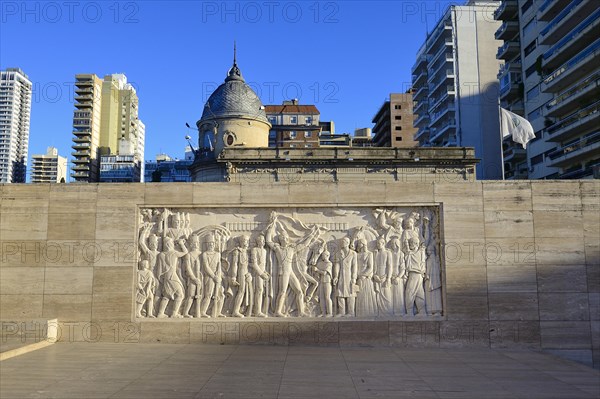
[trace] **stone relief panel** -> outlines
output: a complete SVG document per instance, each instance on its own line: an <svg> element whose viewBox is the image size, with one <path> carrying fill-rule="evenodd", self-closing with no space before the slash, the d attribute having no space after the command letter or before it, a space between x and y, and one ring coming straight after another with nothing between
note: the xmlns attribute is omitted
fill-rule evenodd
<svg viewBox="0 0 600 399"><path fill-rule="evenodd" d="M320 317L384 319L407 318L438 319L443 314L440 248L439 211L437 207L412 207L372 208L368 207L316 208L141 208L139 216L138 265L135 293L137 318L207 318L282 317L305 318Z"/></svg>

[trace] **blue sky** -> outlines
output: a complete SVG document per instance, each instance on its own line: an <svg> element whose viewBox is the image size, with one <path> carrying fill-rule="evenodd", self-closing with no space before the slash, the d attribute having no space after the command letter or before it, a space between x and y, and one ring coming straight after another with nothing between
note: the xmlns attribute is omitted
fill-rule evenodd
<svg viewBox="0 0 600 399"><path fill-rule="evenodd" d="M146 125L146 159L154 159L155 155L163 152L175 157L183 156L187 121L192 127L200 117L204 103L210 94L223 80L232 62L233 41L237 41L238 63L244 76L265 104L279 104L283 99L298 98L302 104L315 104L320 111L322 120L334 120L337 133L350 132L359 127L372 127L371 118L391 92L403 92L410 85L411 69L427 28L431 29L449 4L458 2L430 0L426 1L260 1L238 2L206 1L57 1L43 2L3 1L0 5L0 68L20 67L34 83L29 154L45 153L46 146L55 146L63 156L71 153L74 74L93 73L102 76L113 73L125 73L138 92L140 117Z"/></svg>

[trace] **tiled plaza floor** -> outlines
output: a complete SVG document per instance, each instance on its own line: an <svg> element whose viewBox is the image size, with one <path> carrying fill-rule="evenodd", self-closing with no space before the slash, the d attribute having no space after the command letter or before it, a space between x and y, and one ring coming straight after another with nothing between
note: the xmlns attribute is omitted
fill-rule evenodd
<svg viewBox="0 0 600 399"><path fill-rule="evenodd" d="M400 398L600 398L600 371L546 354L527 351L435 349L307 347L299 346L215 346L203 345L64 343L51 346L0 362L0 398L272 398L366 398L377 397Z"/></svg>

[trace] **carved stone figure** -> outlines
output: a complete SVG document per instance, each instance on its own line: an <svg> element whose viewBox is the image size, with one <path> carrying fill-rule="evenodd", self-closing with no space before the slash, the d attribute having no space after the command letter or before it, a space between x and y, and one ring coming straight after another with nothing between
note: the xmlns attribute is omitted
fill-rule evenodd
<svg viewBox="0 0 600 399"><path fill-rule="evenodd" d="M393 311L395 316L402 316L406 315L405 296L405 285L407 280L404 254L401 249L400 237L394 236L390 242L390 248L392 267L392 274L391 283L393 302Z"/></svg>
<svg viewBox="0 0 600 399"><path fill-rule="evenodd" d="M145 304L147 304L146 311L146 316L151 318L155 317L153 313L154 309L154 297L156 285L156 279L150 269L149 262L148 260L143 260L139 262L139 269L137 275L136 311L137 317L143 317L142 312Z"/></svg>
<svg viewBox="0 0 600 399"><path fill-rule="evenodd" d="M187 250L184 240L179 240L178 243L183 251L175 251L173 239L169 237L165 237L163 243L166 249L158 255L157 265L158 273L158 280L162 287L161 299L157 316L159 318L167 317L165 311L170 301L174 301L171 317L176 318L181 318L182 316L179 311L185 293L183 285L178 275L178 269L180 266L180 259L187 254Z"/></svg>
<svg viewBox="0 0 600 399"><path fill-rule="evenodd" d="M196 305L194 313L196 317L200 317L200 308L202 297L203 281L203 277L201 269L200 254L201 256L199 236L195 235L192 235L189 240L190 244L190 250L183 258L183 264L184 276L186 283L186 301L184 305L183 316L186 317L194 317L189 313L194 300Z"/></svg>
<svg viewBox="0 0 600 399"><path fill-rule="evenodd" d="M420 245L417 238L411 237L408 241L408 252L405 257L406 269L408 274L408 278L405 293L405 302L407 311L409 315L424 315L424 304L425 300L423 282L426 277L425 258L425 250L424 245Z"/></svg>
<svg viewBox="0 0 600 399"><path fill-rule="evenodd" d="M373 279L377 299L378 311L378 315L381 317L393 315L393 308L391 283L392 273L392 255L390 251L385 248L385 239L381 236L377 241L377 247L374 258L375 267L375 271Z"/></svg>
<svg viewBox="0 0 600 399"><path fill-rule="evenodd" d="M261 233L256 239L256 245L251 251L250 263L255 275L254 276L255 285L254 289L255 295L255 315L259 317L267 317L269 302L269 293L266 287L270 279L270 275L267 271L267 252L265 248L265 238Z"/></svg>
<svg viewBox="0 0 600 399"><path fill-rule="evenodd" d="M320 253L319 258L314 267L315 272L320 275L319 295L319 299L321 310L319 317L333 317L333 305L331 296L332 292L332 262L329 260L330 254L325 248L324 251Z"/></svg>
<svg viewBox="0 0 600 399"><path fill-rule="evenodd" d="M435 237L435 233L432 229L432 223L430 214L423 217L423 232L425 239L426 263L426 274L428 278L425 283L424 287L425 295L425 305L427 314L436 316L441 315L442 311L441 275L440 264L437 251L437 245Z"/></svg>
<svg viewBox="0 0 600 399"><path fill-rule="evenodd" d="M355 251L350 248L350 240L347 236L341 239L341 247L334 258L333 284L336 288L336 294L338 309L336 316L340 317L345 316L355 316L355 306L356 292L358 288L356 285L357 275L357 256Z"/></svg>
<svg viewBox="0 0 600 399"><path fill-rule="evenodd" d="M246 315L250 316L252 312L254 298L253 297L253 283L249 268L249 239L247 235L238 236L238 247L234 249L230 273L230 285L237 287L237 294L234 302L232 314L235 317L245 317L240 313L242 302L246 308Z"/></svg>
<svg viewBox="0 0 600 399"><path fill-rule="evenodd" d="M419 246L422 241L419 232L415 227L415 218L411 217L404 219L403 226L404 229L401 236L402 251L406 254L409 252L408 246L409 247L408 243L411 238L416 239Z"/></svg>
<svg viewBox="0 0 600 399"><path fill-rule="evenodd" d="M210 317L207 313L212 301L212 317L223 317L222 310L224 299L224 289L222 285L222 277L221 254L214 249L216 245L214 236L209 235L206 242L206 250L201 255L201 263L204 274L204 294L201 306L200 317Z"/></svg>
<svg viewBox="0 0 600 399"><path fill-rule="evenodd" d="M365 239L359 239L356 244L357 250L358 290L356 302L356 317L372 317L377 316L377 301L373 284L373 273L374 265L373 254L367 249L367 243Z"/></svg>

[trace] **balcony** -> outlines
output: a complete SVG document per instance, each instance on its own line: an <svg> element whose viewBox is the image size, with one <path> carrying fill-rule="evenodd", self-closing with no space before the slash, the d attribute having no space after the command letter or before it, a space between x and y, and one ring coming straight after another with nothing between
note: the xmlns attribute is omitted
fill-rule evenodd
<svg viewBox="0 0 600 399"><path fill-rule="evenodd" d="M517 0L503 0L501 4L494 13L494 20L505 20L519 17L518 16L518 4Z"/></svg>
<svg viewBox="0 0 600 399"><path fill-rule="evenodd" d="M419 117L413 121L413 127L417 128L423 124L424 122L429 121L429 114L426 112L422 113L424 114L419 115Z"/></svg>
<svg viewBox="0 0 600 399"><path fill-rule="evenodd" d="M500 83L499 96L501 101L510 101L522 96L520 87L522 83L521 74L520 72L510 72L506 71L504 75L500 77Z"/></svg>
<svg viewBox="0 0 600 399"><path fill-rule="evenodd" d="M416 61L414 65L413 64L412 73L416 74L419 69L422 68L426 68L429 60L429 56L427 54L423 54L419 56L418 56Z"/></svg>
<svg viewBox="0 0 600 399"><path fill-rule="evenodd" d="M413 75L412 78L412 83L413 87L421 85L426 83L428 75L426 69L424 69L417 75Z"/></svg>
<svg viewBox="0 0 600 399"><path fill-rule="evenodd" d="M542 92L557 92L565 89L579 80L582 75L589 74L597 65L597 58L600 57L600 39L597 39L596 41L557 69L549 75L545 76L542 86Z"/></svg>
<svg viewBox="0 0 600 399"><path fill-rule="evenodd" d="M509 60L515 57L520 54L520 41L507 41L498 50L496 58L499 59Z"/></svg>
<svg viewBox="0 0 600 399"><path fill-rule="evenodd" d="M76 139L83 141L89 141L89 139L84 137L91 136L91 134L92 134L90 130L73 130L73 134L78 137Z"/></svg>
<svg viewBox="0 0 600 399"><path fill-rule="evenodd" d="M429 101L425 99L426 100L419 101L415 107L413 109L413 114L419 114L423 112L428 112L429 106Z"/></svg>
<svg viewBox="0 0 600 399"><path fill-rule="evenodd" d="M526 149L522 148L520 144L512 142L512 137L506 137L511 141L507 148L503 152L504 162L519 162L526 159L527 153Z"/></svg>
<svg viewBox="0 0 600 399"><path fill-rule="evenodd" d="M600 154L600 131L596 131L556 150L552 152L548 155L551 161L549 166L556 167L567 168L574 163L581 162L593 155L597 155Z"/></svg>
<svg viewBox="0 0 600 399"><path fill-rule="evenodd" d="M414 136L414 140L419 141L427 141L429 137L430 130L427 126L426 128L419 129L415 135Z"/></svg>
<svg viewBox="0 0 600 399"><path fill-rule="evenodd" d="M589 101L595 98L600 98L600 72L596 72L581 82L556 96L545 105L546 111L545 116L552 117L556 117L573 112L580 107L581 103Z"/></svg>
<svg viewBox="0 0 600 399"><path fill-rule="evenodd" d="M505 21L495 33L495 38L498 40L508 40L514 38L519 32L519 21Z"/></svg>
<svg viewBox="0 0 600 399"><path fill-rule="evenodd" d="M89 157L90 155L90 151L88 150L79 150L81 151L76 151L71 153L72 156L75 157Z"/></svg>
<svg viewBox="0 0 600 399"><path fill-rule="evenodd" d="M413 95L413 99L419 102L422 97L427 97L428 91L428 85L426 84L421 85L423 86L418 87L416 91Z"/></svg>
<svg viewBox="0 0 600 399"><path fill-rule="evenodd" d="M555 123L547 128L546 131L550 136L548 141L564 141L571 137L577 136L595 128L600 125L600 100L578 111Z"/></svg>
<svg viewBox="0 0 600 399"><path fill-rule="evenodd" d="M572 0L570 4L565 7L540 33L540 44L545 45L550 45L556 42L566 35L588 16L597 10L597 0Z"/></svg>
<svg viewBox="0 0 600 399"><path fill-rule="evenodd" d="M555 18L572 0L545 0L538 9L537 17L538 21L549 21Z"/></svg>
<svg viewBox="0 0 600 399"><path fill-rule="evenodd" d="M450 121L437 128L432 128L431 130L429 142L433 144L436 143L441 145L442 138L446 137L450 138L450 136L454 137L455 129L456 129L456 125L454 121Z"/></svg>
<svg viewBox="0 0 600 399"><path fill-rule="evenodd" d="M89 172L90 170L90 166L87 164L75 164L72 168L73 171Z"/></svg>
<svg viewBox="0 0 600 399"><path fill-rule="evenodd" d="M544 62L543 67L546 69L554 69L581 51L595 39L598 37L600 21L600 8L586 18L571 31L547 51L543 55Z"/></svg>
<svg viewBox="0 0 600 399"><path fill-rule="evenodd" d="M449 113L454 113L456 109L454 103L451 103L441 110L435 113L431 114L430 118L431 118L430 126L432 127L437 123L441 121L443 117ZM450 115L451 119L454 119L454 115Z"/></svg>

